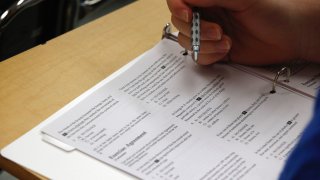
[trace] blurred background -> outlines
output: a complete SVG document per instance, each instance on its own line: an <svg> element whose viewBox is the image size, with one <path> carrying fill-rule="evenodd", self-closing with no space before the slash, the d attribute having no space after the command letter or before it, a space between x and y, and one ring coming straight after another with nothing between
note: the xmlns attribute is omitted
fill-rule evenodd
<svg viewBox="0 0 320 180"><path fill-rule="evenodd" d="M43 44L47 41L66 32L78 27L101 16L105 15L136 0L0 0L0 62L14 55L24 51L39 44Z"/></svg>
<svg viewBox="0 0 320 180"><path fill-rule="evenodd" d="M136 0L0 0L0 62L5 60L8 58L40 44L43 44L47 41L53 38L80 26L84 24L118 9L135 1ZM0 180L18 180L8 173L0 169Z"/></svg>

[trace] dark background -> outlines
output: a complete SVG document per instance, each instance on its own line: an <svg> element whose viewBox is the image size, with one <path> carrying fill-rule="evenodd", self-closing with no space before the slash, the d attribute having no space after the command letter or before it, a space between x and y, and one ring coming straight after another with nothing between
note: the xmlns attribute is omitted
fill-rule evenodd
<svg viewBox="0 0 320 180"><path fill-rule="evenodd" d="M18 6L18 0L0 0L0 16L8 10L14 13L9 15L4 19L0 19L0 62L8 58L35 46L44 43L49 40L64 33L80 26L99 17L107 14L136 0L20 0L23 5Z"/></svg>

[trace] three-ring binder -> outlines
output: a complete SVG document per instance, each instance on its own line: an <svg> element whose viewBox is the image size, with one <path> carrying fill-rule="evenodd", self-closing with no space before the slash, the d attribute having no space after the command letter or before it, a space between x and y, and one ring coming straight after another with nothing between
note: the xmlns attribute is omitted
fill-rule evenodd
<svg viewBox="0 0 320 180"><path fill-rule="evenodd" d="M277 72L273 80L272 84L272 88L270 92L272 94L276 93L276 87L279 83L278 78L279 80L280 75L284 74L286 71L286 80L285 78L284 82L289 82L290 77L291 75L291 71L289 67L285 66L284 66ZM162 34L162 38L160 39L164 39L165 38L173 41L178 42L178 37L171 33L171 25L172 24L168 23L164 26ZM183 55L187 55L187 50L185 50L185 54Z"/></svg>

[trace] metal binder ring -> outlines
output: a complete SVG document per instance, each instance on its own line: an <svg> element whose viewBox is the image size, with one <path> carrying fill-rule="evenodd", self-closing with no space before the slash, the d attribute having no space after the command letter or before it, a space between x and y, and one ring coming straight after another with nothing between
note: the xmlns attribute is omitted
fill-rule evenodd
<svg viewBox="0 0 320 180"><path fill-rule="evenodd" d="M165 39L164 38L177 42L178 42L178 37L172 34L171 31L171 25L172 24L168 23L164 26L162 35L161 39ZM186 49L181 53L185 56L188 55L188 50Z"/></svg>
<svg viewBox="0 0 320 180"><path fill-rule="evenodd" d="M285 78L284 82L289 82L289 79L291 75L291 71L290 68L286 67L284 67L279 71L278 71L273 81L272 91L271 89L270 93L272 94L276 92L276 85L278 84L278 80L279 76L283 74L285 70L286 72L286 80Z"/></svg>
<svg viewBox="0 0 320 180"><path fill-rule="evenodd" d="M162 38L160 39L168 38L166 39L174 40L172 41L178 42L178 37L172 34L171 31L171 26L168 22L163 29Z"/></svg>

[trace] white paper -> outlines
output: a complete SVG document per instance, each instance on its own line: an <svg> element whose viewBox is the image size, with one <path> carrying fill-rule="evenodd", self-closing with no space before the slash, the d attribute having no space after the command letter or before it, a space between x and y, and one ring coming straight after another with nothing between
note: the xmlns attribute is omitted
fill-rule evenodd
<svg viewBox="0 0 320 180"><path fill-rule="evenodd" d="M312 100L282 88L277 89L277 93L273 94L269 93L272 82L267 81L230 66L218 64L210 67L203 67L195 65L189 56L185 56L181 54L182 49L175 43L164 39L158 45L143 56L129 69L95 91L49 125L44 128L43 132L103 162L143 179L276 179L286 158L299 138L303 129L310 118L312 107Z"/></svg>
<svg viewBox="0 0 320 180"><path fill-rule="evenodd" d="M1 150L1 155L25 168L30 170L50 179L55 179L64 180L75 179L80 180L95 179L130 180L134 179L132 176L118 169L114 168L79 151L66 152L69 148L65 149L65 146L62 146L63 150L54 147L50 144L43 141L48 139L42 132L41 134L41 129L57 119L74 107L81 101L89 96L98 89L132 66L140 58L138 57L127 64L100 82L56 112L31 130L8 145ZM57 144L60 148L61 141Z"/></svg>

